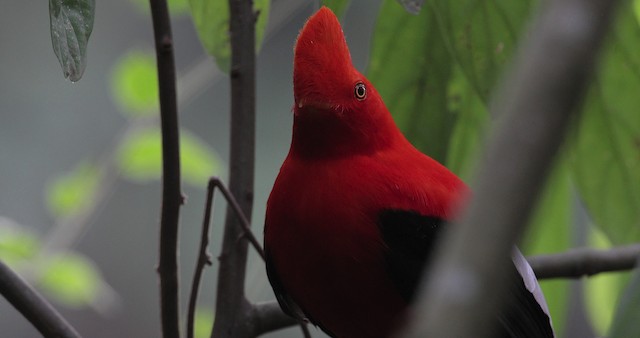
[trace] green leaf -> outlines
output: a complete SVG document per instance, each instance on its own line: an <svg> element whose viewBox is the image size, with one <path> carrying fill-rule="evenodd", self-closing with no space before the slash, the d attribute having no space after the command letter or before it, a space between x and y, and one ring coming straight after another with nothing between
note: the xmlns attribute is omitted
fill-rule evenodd
<svg viewBox="0 0 640 338"><path fill-rule="evenodd" d="M623 273L599 274L586 279L584 286L584 294L587 313L598 336L603 336L608 332L614 317L615 307L619 300L623 289L629 279L629 272ZM595 248L604 249L611 248L612 244L606 236L597 228L591 226L589 236L590 246Z"/></svg>
<svg viewBox="0 0 640 338"><path fill-rule="evenodd" d="M151 53L135 50L129 52L118 61L111 72L111 91L114 99L120 108L121 112L130 117L142 117L157 114L159 104L158 99L159 95L158 82L155 58Z"/></svg>
<svg viewBox="0 0 640 338"><path fill-rule="evenodd" d="M488 126L488 112L486 107L471 84L467 81L459 66L456 66L451 79L448 85L447 96L448 103L446 109L457 117L452 130L446 157L446 166L464 180L468 182L470 180L476 166L476 161L484 143L486 130Z"/></svg>
<svg viewBox="0 0 640 338"><path fill-rule="evenodd" d="M47 185L46 201L49 211L56 217L71 217L82 211L91 205L97 192L98 185L101 175L100 171L92 165L86 162L82 162L70 171L56 178Z"/></svg>
<svg viewBox="0 0 640 338"><path fill-rule="evenodd" d="M204 308L198 307L195 312L194 325L194 338L206 338L210 337L214 321L214 314L212 310L208 308Z"/></svg>
<svg viewBox="0 0 640 338"><path fill-rule="evenodd" d="M410 141L418 148L440 161L444 160L455 116L447 110L447 86L452 70L452 63L440 36L433 11L424 11L418 16L409 15L400 5L391 0L383 2L375 28L372 51L368 72L368 77L380 93L398 125Z"/></svg>
<svg viewBox="0 0 640 338"><path fill-rule="evenodd" d="M93 29L95 5L95 0L49 0L50 25L51 37L54 51L62 67L64 77L73 82L80 80L86 67L86 51L89 38Z"/></svg>
<svg viewBox="0 0 640 338"><path fill-rule="evenodd" d="M1 260L11 266L23 260L26 260L35 256L39 249L40 244L39 240L27 227L20 225L12 220L4 217L0 217L0 260Z"/></svg>
<svg viewBox="0 0 640 338"><path fill-rule="evenodd" d="M219 69L225 72L229 73L231 52L229 28L229 13L228 0L189 0L191 12L196 30L205 49L210 55L214 57ZM256 25L256 51L261 45L269 16L270 4L270 0L253 0L254 12L258 13Z"/></svg>
<svg viewBox="0 0 640 338"><path fill-rule="evenodd" d="M53 297L59 302L67 306L77 308L86 306L96 301L99 294L102 279L99 272L93 263L85 257L76 253L69 253L71 252L55 256L48 261L39 281L40 287Z"/></svg>
<svg viewBox="0 0 640 338"><path fill-rule="evenodd" d="M584 105L583 112L574 139L574 150L572 156L572 171L580 194L596 224L609 238L615 245L640 241L640 171L640 114L636 111L640 105L640 96L637 91L640 86L640 50L636 47L640 38L640 28L632 10L621 10L605 50L595 82Z"/></svg>
<svg viewBox="0 0 640 338"><path fill-rule="evenodd" d="M431 12L436 19L438 27L446 48L451 56L460 66L468 80L473 86L483 101L488 102L489 95L501 73L505 64L514 51L521 32L531 12L530 1L494 0L496 1L466 0L453 1L447 0L428 1L423 12Z"/></svg>
<svg viewBox="0 0 640 338"><path fill-rule="evenodd" d="M161 135L159 129L148 129L137 132L126 139L122 144L117 155L118 166L125 177L132 180L142 182L160 179L162 170L162 160ZM219 156L196 136L185 130L181 130L180 147L181 169L182 176L185 182L197 187L204 187L209 177L213 175L219 175L221 169Z"/></svg>
<svg viewBox="0 0 640 338"><path fill-rule="evenodd" d="M325 6L331 9L338 18L341 18L348 7L350 0L322 0L321 2L323 6Z"/></svg>
<svg viewBox="0 0 640 338"><path fill-rule="evenodd" d="M562 161L555 166L551 173L541 196L540 202L534 211L529 228L522 247L524 252L528 255L556 253L566 251L571 247L572 207L572 187L567 162ZM540 284L549 307L555 332L562 338L566 321L569 302L569 291L570 281L565 279L556 279L554 280L541 280ZM562 153L558 158L563 159Z"/></svg>
<svg viewBox="0 0 640 338"><path fill-rule="evenodd" d="M640 336L640 322L638 319L638 314L640 314L640 270L636 269L630 282L619 302L611 329L608 337L615 338L619 338L636 337Z"/></svg>

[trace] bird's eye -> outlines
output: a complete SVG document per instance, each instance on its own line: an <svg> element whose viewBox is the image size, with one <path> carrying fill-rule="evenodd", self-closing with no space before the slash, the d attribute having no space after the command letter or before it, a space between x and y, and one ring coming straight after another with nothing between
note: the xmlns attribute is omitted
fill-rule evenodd
<svg viewBox="0 0 640 338"><path fill-rule="evenodd" d="M354 94L356 99L360 101L364 100L366 97L367 93L365 84L361 82L359 82L355 85Z"/></svg>

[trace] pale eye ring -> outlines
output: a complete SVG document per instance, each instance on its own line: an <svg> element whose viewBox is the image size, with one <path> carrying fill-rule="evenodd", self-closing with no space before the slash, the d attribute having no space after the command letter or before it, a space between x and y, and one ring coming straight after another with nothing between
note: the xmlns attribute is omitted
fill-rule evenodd
<svg viewBox="0 0 640 338"><path fill-rule="evenodd" d="M366 87L364 83L360 82L357 82L354 89L354 95L357 100L361 101L365 99L367 94Z"/></svg>

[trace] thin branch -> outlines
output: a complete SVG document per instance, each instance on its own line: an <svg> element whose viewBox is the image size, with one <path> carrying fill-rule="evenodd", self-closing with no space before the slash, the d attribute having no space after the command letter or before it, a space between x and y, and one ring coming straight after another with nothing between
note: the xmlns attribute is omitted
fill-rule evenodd
<svg viewBox="0 0 640 338"><path fill-rule="evenodd" d="M205 266L212 264L210 255L207 251L209 242L209 235L210 221L212 213L212 209L214 198L215 183L213 178L209 180L205 205L205 212L203 220L200 245L199 250L199 254L195 269L188 306L187 325L187 338L193 338L194 334L195 314L200 282Z"/></svg>
<svg viewBox="0 0 640 338"><path fill-rule="evenodd" d="M247 218L241 209L240 206L235 198L224 184L217 178L212 178L213 183L223 194L226 200L229 204L239 222L238 224L243 231L242 236L248 239L251 244L261 257L264 261L265 257L264 251L261 245L251 230L251 226Z"/></svg>
<svg viewBox="0 0 640 338"><path fill-rule="evenodd" d="M161 126L162 136L163 171L162 186L163 185L160 231L160 256L158 268L160 279L162 332L164 337L180 337L179 320L178 274L177 252L178 248L178 226L180 207L183 202L183 196L181 192L180 164L179 155L179 126L177 110L176 83L175 65L173 51L173 44L169 14L166 0L150 0L151 12L154 32L159 84Z"/></svg>
<svg viewBox="0 0 640 338"><path fill-rule="evenodd" d="M238 204L250 223L253 200L255 141L255 29L256 15L253 10L253 1L239 0L229 0L231 55L230 75L231 85L231 129L230 174L229 184L231 195L238 197ZM227 210L218 278L216 309L216 319L211 337L247 337L250 332L244 322L251 311L251 307L245 297L244 288L247 258L247 242L237 240L247 234L238 224L238 220L233 213L233 209L230 205Z"/></svg>
<svg viewBox="0 0 640 338"><path fill-rule="evenodd" d="M604 250L600 250L589 248L580 248L571 250L560 254L532 256L527 258L535 273L538 279L563 278L579 278L605 272L624 271L636 268L640 257L640 244L636 244Z"/></svg>
<svg viewBox="0 0 640 338"><path fill-rule="evenodd" d="M493 329L494 315L504 302L503 290L508 281L504 269L498 269L496 263L510 255L514 244L522 234L556 152L562 142L572 114L576 112L593 71L599 48L609 24L615 6L620 1L608 0L556 0L544 2L531 30L517 56L514 66L493 109L501 123L493 134L479 172L475 196L463 215L462 222L450 228L436 254L436 258L422 284L412 318L403 337L489 337Z"/></svg>
<svg viewBox="0 0 640 338"><path fill-rule="evenodd" d="M285 314L281 309L277 301L271 301L269 302L259 303L254 305L251 315L251 325L253 328L252 336L258 336L270 332L278 330L295 325L300 325L304 338L310 338L310 334L306 325L306 323L299 321Z"/></svg>
<svg viewBox="0 0 640 338"><path fill-rule="evenodd" d="M48 302L25 281L11 270L4 262L0 261L0 291L5 298L45 337L77 338L81 336L77 332Z"/></svg>

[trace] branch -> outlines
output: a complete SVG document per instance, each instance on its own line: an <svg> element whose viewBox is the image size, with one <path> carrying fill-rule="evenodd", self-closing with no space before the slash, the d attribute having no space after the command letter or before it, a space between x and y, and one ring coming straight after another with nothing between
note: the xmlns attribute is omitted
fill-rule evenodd
<svg viewBox="0 0 640 338"><path fill-rule="evenodd" d="M75 338L80 336L76 331L49 303L26 282L9 268L4 262L0 261L0 291L5 298L45 337Z"/></svg>
<svg viewBox="0 0 640 338"><path fill-rule="evenodd" d="M523 232L535 201L542 187L556 152L561 144L572 114L576 112L593 71L597 55L617 1L609 0L555 0L542 3L541 11L515 59L514 69L509 75L493 109L500 121L492 136L479 172L475 195L463 215L462 222L445 234L426 279L422 283L412 318L403 337L479 337L490 336L494 315L505 300L502 291L508 283L504 269L497 269L498 261L509 257L514 244Z"/></svg>
<svg viewBox="0 0 640 338"><path fill-rule="evenodd" d="M253 306L253 310L251 314L251 318L253 330L253 336L258 336L270 332L278 330L295 325L300 325L305 338L310 338L310 334L304 322L301 322L285 314L281 309L277 301L269 301L271 302L258 303Z"/></svg>
<svg viewBox="0 0 640 338"><path fill-rule="evenodd" d="M153 23L159 84L160 108L162 139L163 171L162 186L163 186L160 231L160 255L158 269L160 277L162 333L164 337L180 337L179 324L178 271L177 254L179 210L183 200L181 188L179 149L179 125L177 113L176 90L176 79L173 49L173 43L169 15L166 0L150 0L151 13Z"/></svg>
<svg viewBox="0 0 640 338"><path fill-rule="evenodd" d="M231 194L238 197L238 203L249 222L252 215L254 171L255 143L255 27L256 15L253 11L253 1L239 0L229 0L230 18L231 62L230 70L231 88L231 128L230 173L229 185ZM247 234L239 225L230 205L227 210L218 278L216 310L216 319L211 337L247 337L249 328L244 323L251 309L244 293L245 272L247 259L247 242L237 240Z"/></svg>
<svg viewBox="0 0 640 338"><path fill-rule="evenodd" d="M552 255L541 255L529 257L527 259L535 272L538 279L562 278L579 278L585 276L591 276L602 272L623 271L636 268L640 257L640 244L614 248L606 250L599 250L588 248L584 248L574 249L564 253Z"/></svg>

